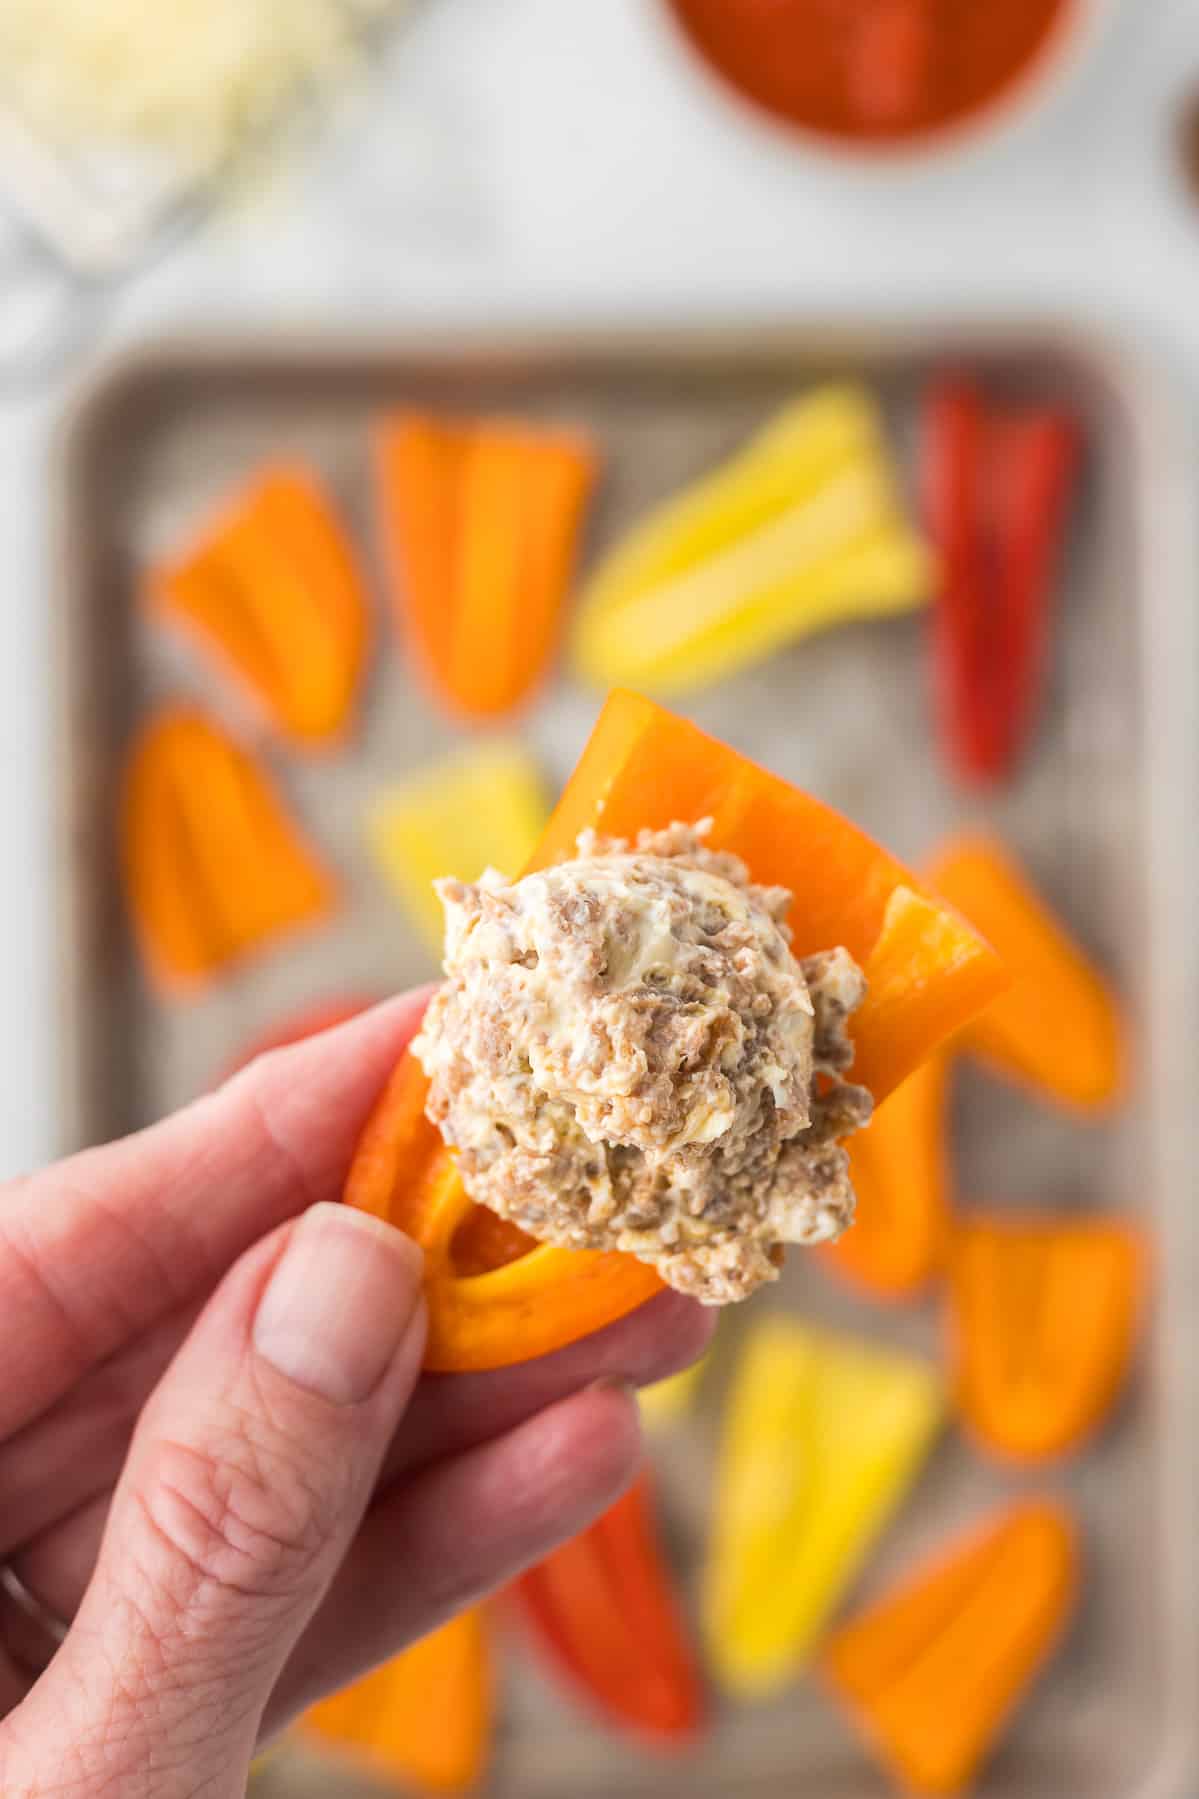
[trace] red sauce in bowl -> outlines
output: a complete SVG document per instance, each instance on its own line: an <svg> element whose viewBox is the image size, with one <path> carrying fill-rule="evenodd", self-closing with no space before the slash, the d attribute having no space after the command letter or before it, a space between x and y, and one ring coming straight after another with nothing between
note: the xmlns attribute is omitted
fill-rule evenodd
<svg viewBox="0 0 1199 1799"><path fill-rule="evenodd" d="M881 145L913 141L964 120L988 106L1029 69L1074 10L1074 0L668 0L685 33L710 64L747 97L788 122L827 136Z"/></svg>

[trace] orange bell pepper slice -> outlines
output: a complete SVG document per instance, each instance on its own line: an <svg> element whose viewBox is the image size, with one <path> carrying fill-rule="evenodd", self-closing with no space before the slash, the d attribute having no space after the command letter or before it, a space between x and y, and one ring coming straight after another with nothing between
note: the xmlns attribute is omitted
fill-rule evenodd
<svg viewBox="0 0 1199 1799"><path fill-rule="evenodd" d="M1020 1699L1062 1637L1078 1588L1078 1531L1070 1514L1056 1502L1017 1502L950 1547L832 1635L823 1652L820 1671L866 1741L905 1790L922 1796L962 1792L980 1767Z"/></svg>
<svg viewBox="0 0 1199 1799"><path fill-rule="evenodd" d="M953 911L935 900L904 866L838 813L644 697L619 689L610 696L542 839L532 866L542 867L573 854L577 835L589 826L619 838L710 817L714 824L707 843L742 857L756 882L788 886L796 896L788 921L796 957L843 944L866 971L870 992L853 1021L854 1074L881 1102L927 1055L1006 988L1008 976L995 951Z"/></svg>
<svg viewBox="0 0 1199 1799"><path fill-rule="evenodd" d="M340 736L346 728L361 679L369 644L369 609L353 551L315 474L300 465L282 463L265 467L183 555L152 567L144 587L149 611L186 630L224 672L231 673L275 727L299 746L316 747Z"/></svg>
<svg viewBox="0 0 1199 1799"><path fill-rule="evenodd" d="M872 1297L896 1302L916 1297L944 1268L950 1232L950 1177L946 1107L949 1072L948 1056L935 1052L890 1095L866 1128L854 1134L847 1144L857 1205L853 1226L836 1241L818 1246L816 1253L827 1267Z"/></svg>
<svg viewBox="0 0 1199 1799"><path fill-rule="evenodd" d="M546 670L555 650L585 508L597 471L596 453L582 437L505 421L446 423L413 412L386 419L377 433L375 456L377 502L384 553L394 591L396 615L437 697L455 713L473 720L495 718L522 704Z"/></svg>
<svg viewBox="0 0 1199 1799"><path fill-rule="evenodd" d="M397 1065L359 1143L344 1189L344 1201L388 1220L418 1242L424 1250L428 1327L425 1368L446 1372L489 1369L531 1359L585 1336L632 1310L662 1289L655 1270L629 1256L536 1244L515 1226L471 1202L435 1126L423 1115L428 1083L415 1059L406 1053Z"/></svg>
<svg viewBox="0 0 1199 1799"><path fill-rule="evenodd" d="M334 903L333 881L287 815L265 772L246 750L198 709L167 707L141 729L128 758L121 799L121 850L126 893L135 931L151 975L168 991L192 989L288 930L326 915Z"/></svg>
<svg viewBox="0 0 1199 1799"><path fill-rule="evenodd" d="M1064 1106L1089 1111L1108 1110L1119 1098L1124 1082L1126 1053L1124 1025L1111 987L1064 931L998 840L980 834L953 840L942 849L929 874L930 884L992 942L1014 975L1010 989L967 1023L960 1045L998 1072L1030 1086Z"/></svg>
<svg viewBox="0 0 1199 1799"><path fill-rule="evenodd" d="M480 1610L463 1613L349 1687L308 1709L300 1727L314 1743L338 1750L363 1763L368 1772L401 1780L427 1793L464 1793L479 1784L485 1770L493 1731L494 1685L489 1636Z"/></svg>
<svg viewBox="0 0 1199 1799"><path fill-rule="evenodd" d="M1009 1460L1032 1465L1076 1450L1101 1426L1126 1377L1135 1344L1146 1282L1147 1252L1143 1235L1127 1221L1102 1216L1058 1217L990 1213L969 1215L955 1231L950 1256L950 1328L957 1403L965 1424L980 1445Z"/></svg>
<svg viewBox="0 0 1199 1799"><path fill-rule="evenodd" d="M645 1475L593 1525L516 1581L513 1594L530 1633L552 1671L613 1726L664 1747L685 1745L699 1734L706 1719L706 1702L698 1666L657 1538L648 1482Z"/></svg>
<svg viewBox="0 0 1199 1799"><path fill-rule="evenodd" d="M758 882L787 884L798 896L789 919L798 956L843 943L863 964L871 990L854 1021L855 1075L881 1098L1003 986L1006 977L998 957L967 925L920 890L913 876L844 818L647 700L619 690L609 700L529 866L542 867L573 852L578 833L591 825L616 836L712 817L711 845L741 854ZM529 1246L518 1231L505 1236L509 1261L487 1273L464 1278L454 1259L455 1238L473 1211L446 1150L424 1116L425 1078L408 1057L397 1069L376 1108L349 1174L344 1198L397 1224L424 1245L430 1322L427 1366L445 1370L486 1368L523 1360L574 1341L634 1308L661 1288L657 1273L632 1258L604 1252Z"/></svg>

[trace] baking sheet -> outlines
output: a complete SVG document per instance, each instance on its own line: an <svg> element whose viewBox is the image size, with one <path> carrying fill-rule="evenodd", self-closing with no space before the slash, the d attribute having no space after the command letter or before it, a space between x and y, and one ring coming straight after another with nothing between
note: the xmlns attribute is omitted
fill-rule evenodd
<svg viewBox="0 0 1199 1799"><path fill-rule="evenodd" d="M388 991L428 975L429 962L364 853L362 819L366 798L458 741L402 666L378 600L379 658L353 753L318 763L267 753L292 803L342 869L351 901L331 931L296 939L195 1002L165 1009L146 988L132 954L115 873L113 821L119 762L133 721L166 693L196 693L237 724L227 693L137 615L138 570L180 538L265 454L311 456L327 473L361 542L370 542L367 429L378 410L396 403L493 410L584 426L603 442L608 472L590 525L589 556L647 504L729 449L796 388L831 375L864 375L878 388L900 442L911 432L911 401L927 364L955 352L1001 387L1066 396L1086 419L1093 454L1064 596L1046 725L1024 778L993 804L963 803L944 778L929 737L926 655L919 619L870 623L829 634L694 699L697 722L843 809L905 857L918 861L946 828L984 817L1002 832L1128 997L1143 1075L1132 1104L1115 1124L1078 1125L968 1071L958 1080L956 1140L961 1199L1141 1210L1158 1236L1162 1295L1130 1396L1099 1448L1050 1484L1077 1497L1085 1517L1090 1571L1082 1615L1064 1657L1038 1688L980 1790L994 1799L1110 1799L1193 1792L1195 1411L1187 1373L1196 1344L1191 1204L1197 960L1189 939L1193 903L1195 637L1189 520L1171 484L1182 453L1150 376L1111 351L1041 329L996 325L970 334L774 330L400 342L166 345L109 370L80 407L61 463L64 1131L68 1143L100 1140L155 1116L203 1090L244 1042L298 1003L347 990ZM868 1799L887 1790L838 1715L808 1682L766 1707L725 1709L693 1761L663 1765L600 1734L526 1673L509 1680L492 1792L505 1795L818 1794L821 1799ZM949 1432L853 1597L866 1596L962 1520L1024 1485L985 1468ZM761 1300L935 1354L936 1309L881 1310L856 1302L795 1256L779 1289ZM675 1440L662 1480L667 1525L685 1564L698 1555L727 1345L698 1417ZM568 775L599 698L562 679L518 726L556 788ZM371 1790L296 1763L289 1752L263 1776L264 1792L337 1794Z"/></svg>

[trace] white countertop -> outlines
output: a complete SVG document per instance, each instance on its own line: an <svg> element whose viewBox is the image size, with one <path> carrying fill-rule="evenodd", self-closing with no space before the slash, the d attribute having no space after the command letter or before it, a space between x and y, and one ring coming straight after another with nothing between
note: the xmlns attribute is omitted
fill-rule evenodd
<svg viewBox="0 0 1199 1799"><path fill-rule="evenodd" d="M1075 88L1021 134L956 162L873 179L794 151L717 100L664 31L654 0L423 0L415 23L398 39L370 93L277 199L204 231L129 285L70 378L23 400L0 399L0 535L8 590L0 611L0 799L7 877L0 902L6 1001L0 1021L0 1175L41 1162L55 1145L54 896L50 813L49 448L73 381L116 345L191 325L326 325L605 320L963 313L1069 316L1128 335L1175 370L1184 401L1199 381L1199 207L1188 204L1174 166L1169 124L1175 101L1199 76L1199 9L1194 0L1130 0Z"/></svg>

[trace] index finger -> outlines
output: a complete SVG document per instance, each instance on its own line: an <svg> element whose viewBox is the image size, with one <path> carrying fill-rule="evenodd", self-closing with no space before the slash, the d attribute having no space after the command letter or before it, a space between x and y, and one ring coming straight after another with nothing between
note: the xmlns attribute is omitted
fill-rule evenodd
<svg viewBox="0 0 1199 1799"><path fill-rule="evenodd" d="M63 1394L81 1375L162 1316L210 1287L245 1248L287 1218L320 1199L337 1199L357 1137L387 1075L419 1024L430 988L386 1002L341 1027L262 1057L221 1088L159 1124L113 1144L83 1153L0 1189L0 1363L6 1374L0 1393L0 1439L10 1434Z"/></svg>

